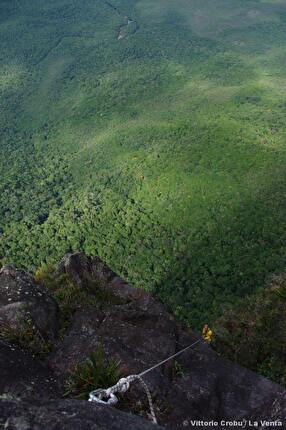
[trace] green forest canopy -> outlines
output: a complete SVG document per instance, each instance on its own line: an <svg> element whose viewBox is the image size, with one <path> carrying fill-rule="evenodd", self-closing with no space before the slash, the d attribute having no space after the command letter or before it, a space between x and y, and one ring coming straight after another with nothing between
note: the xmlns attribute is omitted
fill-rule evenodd
<svg viewBox="0 0 286 430"><path fill-rule="evenodd" d="M286 125L286 2L270 0L159 0L48 0L0 0L0 172L0 262L17 264L33 270L38 266L55 261L68 251L83 250L90 255L98 255L116 271L135 285L158 293L177 314L196 326L223 313L224 305L253 292L263 285L266 275L285 269L286 218L285 213L286 171L285 129Z"/></svg>

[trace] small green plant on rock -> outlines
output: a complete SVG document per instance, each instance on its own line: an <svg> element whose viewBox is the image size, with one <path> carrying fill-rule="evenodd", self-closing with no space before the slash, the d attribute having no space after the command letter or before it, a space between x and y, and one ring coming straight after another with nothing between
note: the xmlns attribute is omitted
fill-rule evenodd
<svg viewBox="0 0 286 430"><path fill-rule="evenodd" d="M60 309L60 319L61 333L63 336L70 323L73 313L83 305L96 305L96 299L88 294L85 290L79 288L64 274L60 279L58 279L54 285L54 290L52 293L58 304Z"/></svg>
<svg viewBox="0 0 286 430"><path fill-rule="evenodd" d="M100 388L105 388L116 384L120 378L119 363L112 359L110 360L106 360L105 353L101 345L95 352L91 353L89 358L86 360L77 364L71 373L71 375L66 384L66 389L65 396L69 396L81 399L88 399L89 393L94 390Z"/></svg>
<svg viewBox="0 0 286 430"><path fill-rule="evenodd" d="M1 325L0 330L0 336L9 342L17 345L23 349L27 351L31 352L36 356L41 357L51 352L53 345L51 342L44 339L39 332L33 325L30 321L21 321L21 327L13 327L8 324Z"/></svg>
<svg viewBox="0 0 286 430"><path fill-rule="evenodd" d="M35 276L36 280L42 284L56 300L59 306L60 312L60 335L62 338L70 323L73 313L83 305L96 305L97 303L96 298L89 294L89 292L85 289L81 289L75 285L73 281L65 274L55 277L54 274L55 269L51 266L46 268L41 268L36 271Z"/></svg>
<svg viewBox="0 0 286 430"><path fill-rule="evenodd" d="M56 269L51 265L38 268L35 274L35 279L42 284L56 300L59 306L60 312L60 336L63 337L65 332L69 325L74 312L84 306L90 305L100 308L121 303L120 299L116 297L113 293L108 291L104 286L99 284L98 282L86 281L84 287L78 287L70 277L68 274L56 275L55 274Z"/></svg>
<svg viewBox="0 0 286 430"><path fill-rule="evenodd" d="M52 279L52 276L55 271L55 266L51 264L47 265L43 265L37 268L34 275L37 282L45 282Z"/></svg>
<svg viewBox="0 0 286 430"><path fill-rule="evenodd" d="M173 373L174 377L178 377L177 378L184 376L185 373L183 368L178 361L175 360L173 366Z"/></svg>

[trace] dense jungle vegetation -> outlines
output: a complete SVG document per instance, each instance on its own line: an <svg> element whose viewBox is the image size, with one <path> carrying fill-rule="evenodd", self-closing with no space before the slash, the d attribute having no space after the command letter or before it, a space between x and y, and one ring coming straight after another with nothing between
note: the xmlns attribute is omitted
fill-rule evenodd
<svg viewBox="0 0 286 430"><path fill-rule="evenodd" d="M232 360L261 374L286 387L286 320L285 315L286 293L286 272L276 275L269 281L269 285L265 289L258 291L250 296L239 299L235 305L230 306L218 320L215 327L216 335L215 347L221 353Z"/></svg>
<svg viewBox="0 0 286 430"><path fill-rule="evenodd" d="M286 141L286 3L278 0L12 0L0 0L0 263L13 263L31 269L56 261L67 251L82 250L91 255L98 255L129 282L155 292L180 316L196 327L223 314L226 306L262 288L269 274L285 270L286 216Z"/></svg>

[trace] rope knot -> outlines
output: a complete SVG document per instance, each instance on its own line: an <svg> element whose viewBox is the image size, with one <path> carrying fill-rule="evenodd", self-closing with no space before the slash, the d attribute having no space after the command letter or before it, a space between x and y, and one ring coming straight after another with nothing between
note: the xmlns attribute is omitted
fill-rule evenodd
<svg viewBox="0 0 286 430"><path fill-rule="evenodd" d="M170 360L174 358L193 347L204 340L199 339L190 345L172 355L144 371L139 374L131 375L125 378L121 378L117 383L117 384L107 389L98 389L90 392L89 397L89 402L95 402L107 405L114 405L118 402L118 398L116 397L115 393L124 393L128 391L131 383L137 380L141 383L146 393L148 399L150 410L152 420L154 424L158 424L157 423L155 412L150 391L148 387L142 378L143 376L161 366ZM212 336L213 332L209 330L210 333L206 333ZM203 335L208 327L208 326L204 328ZM208 340L205 338L206 342Z"/></svg>
<svg viewBox="0 0 286 430"><path fill-rule="evenodd" d="M118 382L118 392L123 393L124 393L128 391L130 387L130 383L127 378L121 378Z"/></svg>

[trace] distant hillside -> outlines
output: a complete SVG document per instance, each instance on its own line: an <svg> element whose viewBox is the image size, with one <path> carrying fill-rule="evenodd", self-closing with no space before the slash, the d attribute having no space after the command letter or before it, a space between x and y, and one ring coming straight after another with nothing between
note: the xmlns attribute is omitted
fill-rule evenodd
<svg viewBox="0 0 286 430"><path fill-rule="evenodd" d="M197 326L222 314L224 305L255 291L271 272L285 270L286 218L285 213L286 173L285 169L286 87L286 6L284 1L264 0L163 0L48 0L1 0L0 5L0 173L0 262L17 264L33 270L36 266L55 261L66 252L79 249L91 255L99 255L115 270L135 285L157 293L180 316Z"/></svg>

